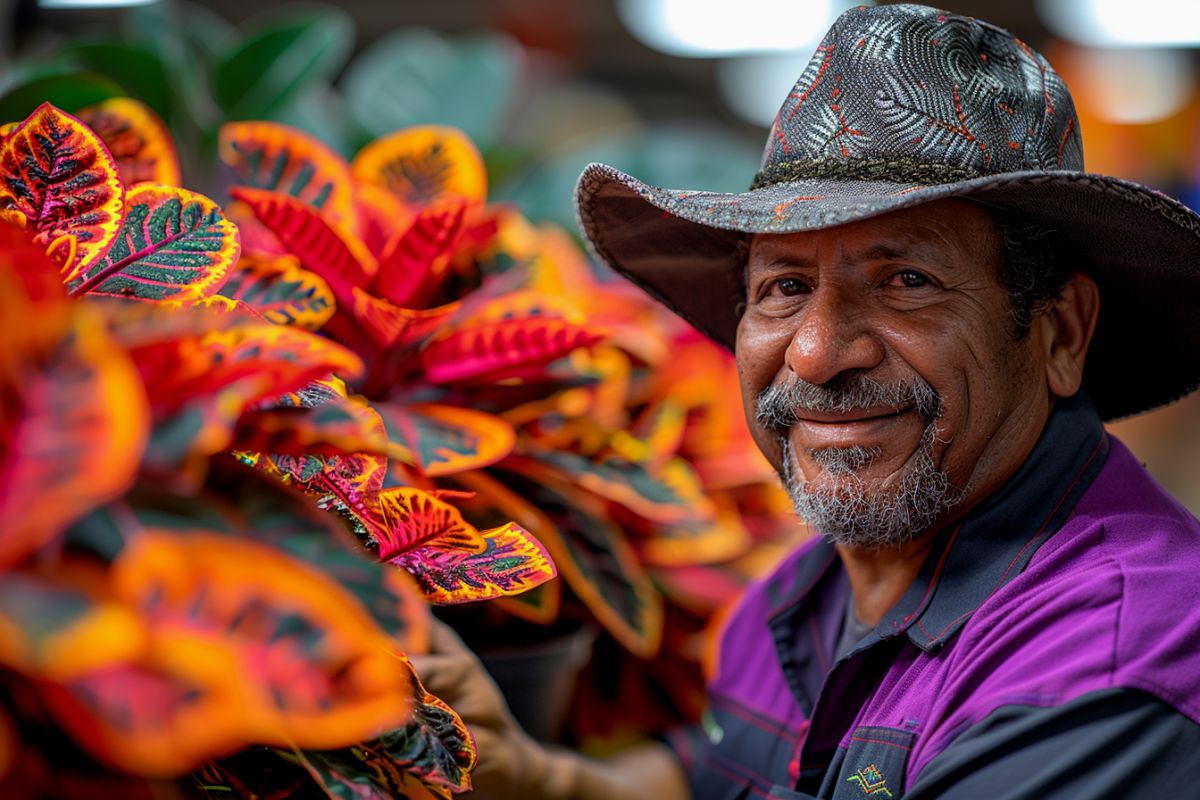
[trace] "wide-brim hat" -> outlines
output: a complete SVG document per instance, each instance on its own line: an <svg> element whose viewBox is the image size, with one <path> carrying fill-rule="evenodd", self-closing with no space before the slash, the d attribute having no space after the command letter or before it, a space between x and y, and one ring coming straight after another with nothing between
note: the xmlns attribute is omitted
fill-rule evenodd
<svg viewBox="0 0 1200 800"><path fill-rule="evenodd" d="M576 201L581 230L596 255L713 339L732 350L743 296L744 241L753 233L787 233L822 229L943 198L967 198L1055 230L1059 256L1091 275L1100 287L1101 313L1085 369L1084 386L1105 420L1136 413L1178 399L1200 383L1200 216L1157 190L1124 180L1085 172L1078 121L1067 89L1044 57L1006 31L978 20L916 5L852 8L837 19L785 101L770 131L761 169L748 192L737 194L658 188L601 163L587 166L578 182Z"/></svg>

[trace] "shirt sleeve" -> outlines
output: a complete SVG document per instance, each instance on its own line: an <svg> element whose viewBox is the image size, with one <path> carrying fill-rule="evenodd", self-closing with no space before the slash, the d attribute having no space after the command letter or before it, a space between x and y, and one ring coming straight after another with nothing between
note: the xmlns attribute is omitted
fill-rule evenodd
<svg viewBox="0 0 1200 800"><path fill-rule="evenodd" d="M1200 779L1200 726L1171 706L1149 694L1129 689L1109 689L1085 695L1069 703L1047 708L1015 705L1005 706L966 730L925 766L904 796L905 800L964 800L987 797L1008 800L1056 800L1120 797L1129 800L1193 796Z"/></svg>

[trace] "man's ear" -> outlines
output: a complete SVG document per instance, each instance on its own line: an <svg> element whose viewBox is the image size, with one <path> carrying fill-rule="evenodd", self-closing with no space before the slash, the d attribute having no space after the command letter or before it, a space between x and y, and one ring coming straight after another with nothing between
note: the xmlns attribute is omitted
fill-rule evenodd
<svg viewBox="0 0 1200 800"><path fill-rule="evenodd" d="M1043 326L1042 345L1045 349L1047 383L1053 395L1060 397L1069 397L1076 393L1081 385L1086 354L1097 323L1100 302L1098 288L1093 279L1082 272L1076 272L1068 280L1061 294L1038 316L1036 324Z"/></svg>

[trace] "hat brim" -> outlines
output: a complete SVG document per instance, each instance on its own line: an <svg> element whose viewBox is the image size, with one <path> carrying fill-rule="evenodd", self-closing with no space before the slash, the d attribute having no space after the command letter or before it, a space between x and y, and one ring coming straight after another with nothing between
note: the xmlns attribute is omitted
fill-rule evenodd
<svg viewBox="0 0 1200 800"><path fill-rule="evenodd" d="M739 242L754 233L787 233L822 229L943 198L961 197L1013 212L1058 231L1064 254L1095 279L1100 288L1101 313L1085 369L1084 385L1104 420L1135 414L1175 400L1200 385L1200 217L1179 202L1141 185L1106 176L1075 172L1016 172L936 185L820 179L776 184L737 195L656 188L607 165L591 164L582 172L575 199L581 230L596 255L718 343L733 351L743 290Z"/></svg>

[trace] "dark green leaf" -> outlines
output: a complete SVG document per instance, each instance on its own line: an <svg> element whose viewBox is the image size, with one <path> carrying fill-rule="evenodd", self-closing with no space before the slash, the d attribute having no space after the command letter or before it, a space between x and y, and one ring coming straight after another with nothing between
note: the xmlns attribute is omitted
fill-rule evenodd
<svg viewBox="0 0 1200 800"><path fill-rule="evenodd" d="M14 81L0 96L0 122L11 122L23 120L45 101L69 113L107 99L125 94L120 85L109 78L95 73L75 70L59 70L52 74L42 74L28 77L25 81Z"/></svg>
<svg viewBox="0 0 1200 800"><path fill-rule="evenodd" d="M142 46L128 44L118 41L97 40L68 45L59 52L61 58L84 69L106 76L121 86L125 94L146 103L162 118L169 119L171 115L170 89L163 61L153 50Z"/></svg>
<svg viewBox="0 0 1200 800"><path fill-rule="evenodd" d="M213 91L215 99L231 120L268 117L298 92L317 81L330 80L343 65L352 47L354 34L352 21L346 13L334 6L290 7L252 23L253 31L217 62L213 75Z"/></svg>

